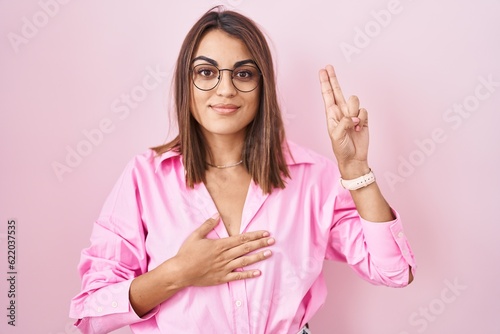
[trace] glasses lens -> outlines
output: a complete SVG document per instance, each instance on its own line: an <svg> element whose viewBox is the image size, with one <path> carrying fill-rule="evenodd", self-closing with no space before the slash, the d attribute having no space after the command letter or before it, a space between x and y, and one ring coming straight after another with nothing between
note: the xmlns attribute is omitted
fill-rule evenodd
<svg viewBox="0 0 500 334"><path fill-rule="evenodd" d="M210 64L202 64L196 65L193 69L193 80L196 87L202 90L210 90L214 88L218 84L219 78L219 70L214 66Z"/></svg>
<svg viewBox="0 0 500 334"><path fill-rule="evenodd" d="M243 65L231 70L224 69L221 71L228 71L232 72L232 82L236 89L243 92L249 92L254 90L259 84L261 75L259 70L256 66L248 65ZM210 90L216 87L220 79L220 72L218 68L211 64L200 64L193 67L193 80L194 84L198 89L206 91Z"/></svg>
<svg viewBox="0 0 500 334"><path fill-rule="evenodd" d="M232 75L232 80L235 87L239 90L243 92L248 92L254 90L258 86L260 79L260 73L257 67L250 65L243 65L234 69Z"/></svg>

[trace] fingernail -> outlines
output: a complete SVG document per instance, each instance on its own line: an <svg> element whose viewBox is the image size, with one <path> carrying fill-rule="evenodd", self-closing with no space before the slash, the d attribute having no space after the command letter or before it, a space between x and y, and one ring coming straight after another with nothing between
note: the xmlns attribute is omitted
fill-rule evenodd
<svg viewBox="0 0 500 334"><path fill-rule="evenodd" d="M212 219L218 221L220 217L220 215L218 212L214 214L211 218Z"/></svg>
<svg viewBox="0 0 500 334"><path fill-rule="evenodd" d="M361 128L358 124L355 128L355 131L359 132L361 129Z"/></svg>
<svg viewBox="0 0 500 334"><path fill-rule="evenodd" d="M356 123L359 123L360 121L361 120L357 117L351 117L352 121Z"/></svg>
<svg viewBox="0 0 500 334"><path fill-rule="evenodd" d="M265 250L263 254L265 257L269 257L272 253L271 251L267 250L266 251Z"/></svg>
<svg viewBox="0 0 500 334"><path fill-rule="evenodd" d="M271 234L270 233L266 231L262 233L264 234L261 236L265 237L267 237Z"/></svg>
<svg viewBox="0 0 500 334"><path fill-rule="evenodd" d="M271 245L275 243L275 239L273 238L269 238L267 243L269 244L267 245Z"/></svg>
<svg viewBox="0 0 500 334"><path fill-rule="evenodd" d="M257 270L252 272L254 273L252 274L255 278L256 277L261 275L261 272Z"/></svg>

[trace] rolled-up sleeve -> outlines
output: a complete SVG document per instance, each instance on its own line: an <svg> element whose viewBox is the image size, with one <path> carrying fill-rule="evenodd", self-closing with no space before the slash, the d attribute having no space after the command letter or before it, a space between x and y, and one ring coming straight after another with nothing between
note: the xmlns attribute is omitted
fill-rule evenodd
<svg viewBox="0 0 500 334"><path fill-rule="evenodd" d="M70 317L78 319L75 324L82 333L106 333L121 327L149 319L156 313L156 308L140 319L130 305L129 296L129 290L132 280L147 271L147 257L145 247L145 239L147 232L142 223L140 199L137 190L135 170L131 161L121 176L106 201L99 217L93 226L90 246L82 251L78 270L82 280L82 291L72 299L70 307Z"/></svg>
<svg viewBox="0 0 500 334"><path fill-rule="evenodd" d="M409 281L410 269L413 274L416 267L414 256L404 232L399 214L393 209L396 220L385 222L370 222L360 217L349 193L341 190L335 201L332 227L330 231L328 247L326 254L327 259L342 261L350 265L355 272L364 279L374 284L395 287L405 287Z"/></svg>

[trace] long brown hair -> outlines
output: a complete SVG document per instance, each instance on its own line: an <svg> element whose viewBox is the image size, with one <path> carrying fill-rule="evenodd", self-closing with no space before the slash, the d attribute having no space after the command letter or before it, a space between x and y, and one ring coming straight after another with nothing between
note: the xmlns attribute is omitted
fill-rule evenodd
<svg viewBox="0 0 500 334"><path fill-rule="evenodd" d="M220 6L213 8L203 15L194 25L188 33L182 45L177 61L173 80L174 90L174 105L178 119L179 135L167 144L153 148L158 155L171 150L179 152L183 157L186 174L186 184L192 188L197 183L206 181L205 174L207 168L206 161L207 155L211 155L198 124L190 112L190 98L193 87L191 76L191 62L195 51L204 34L210 30L219 29L243 41L249 50L262 74L259 109L253 121L247 126L242 155L243 163L254 180L265 193L271 193L274 188L285 188L285 179L290 177L283 150L287 148L283 123L277 98L275 77L271 53L265 37L254 22L250 19L234 11L225 10Z"/></svg>

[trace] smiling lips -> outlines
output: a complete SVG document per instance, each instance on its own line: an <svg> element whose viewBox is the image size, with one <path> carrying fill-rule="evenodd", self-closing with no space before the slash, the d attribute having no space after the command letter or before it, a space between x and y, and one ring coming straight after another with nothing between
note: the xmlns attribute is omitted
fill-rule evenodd
<svg viewBox="0 0 500 334"><path fill-rule="evenodd" d="M238 106L230 104L214 104L216 105L211 105L211 107L216 113L226 115L231 114L237 111L239 108Z"/></svg>

